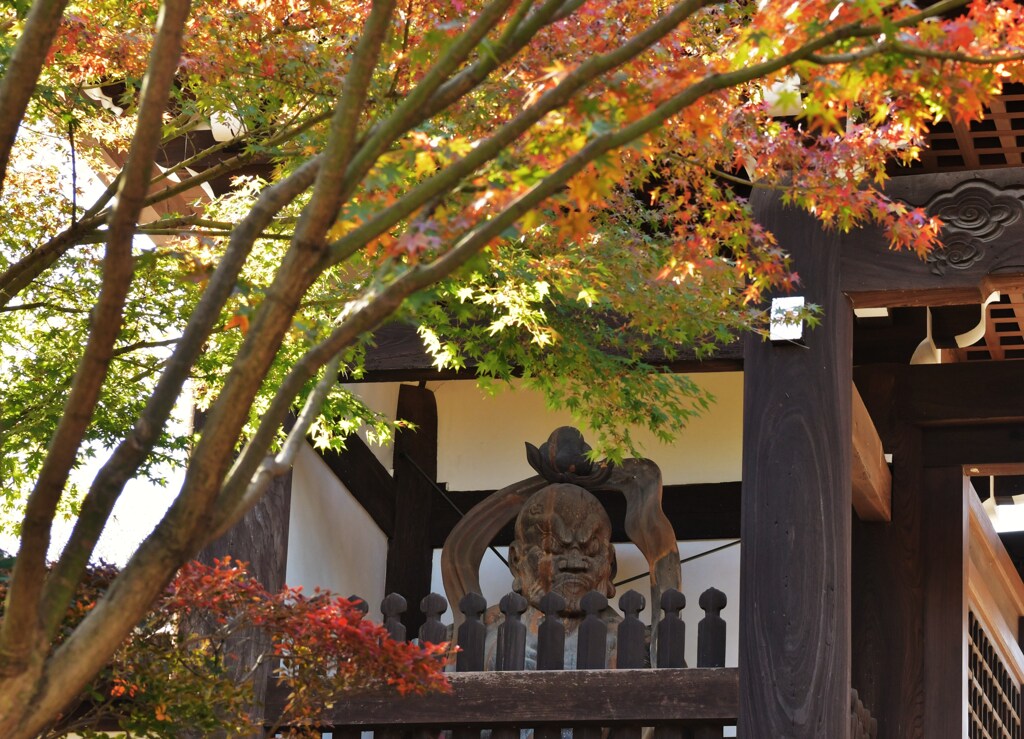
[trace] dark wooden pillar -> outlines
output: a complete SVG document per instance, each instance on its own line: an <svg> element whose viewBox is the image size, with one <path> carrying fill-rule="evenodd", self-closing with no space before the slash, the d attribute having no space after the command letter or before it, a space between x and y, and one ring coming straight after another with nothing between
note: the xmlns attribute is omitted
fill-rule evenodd
<svg viewBox="0 0 1024 739"><path fill-rule="evenodd" d="M206 564L212 564L214 560L229 555L234 559L248 562L248 571L269 591L276 592L285 585L289 533L292 475L291 471L274 479L260 502L247 512L238 523L219 538L210 543L197 555L197 559Z"/></svg>
<svg viewBox="0 0 1024 739"><path fill-rule="evenodd" d="M791 255L801 279L798 293L825 310L821 326L804 334L805 345L764 343L760 337L748 337L744 351L744 418L740 635L740 736L751 738L792 737L843 739L848 736L850 708L851 404L852 310L839 289L838 235L823 230L813 218L792 208L784 208L773 194L754 192L755 216Z"/></svg>
<svg viewBox="0 0 1024 739"><path fill-rule="evenodd" d="M223 535L203 548L197 556L198 560L206 564L229 555L234 559L248 562L248 570L268 591L275 593L285 585L289 533L292 475L291 471L273 480L260 502L246 513L240 521ZM240 679L248 679L247 673L256 662L257 658L271 647L268 636L257 629L247 629L232 640L228 649L237 655L237 660L231 662L233 670ZM264 660L257 665L254 683L255 712L259 713L262 709L273 666L272 661ZM192 626L198 630L214 627L197 623Z"/></svg>
<svg viewBox="0 0 1024 739"><path fill-rule="evenodd" d="M429 523L437 469L437 417L436 402L433 392L421 386L402 385L399 392L397 418L415 424L415 430L403 429L396 434L394 449L395 514L393 535L389 541L385 587L387 593L399 593L408 600L408 610L403 619L410 637L414 637L425 619L419 608L421 599L430 592L432 553Z"/></svg>
<svg viewBox="0 0 1024 739"><path fill-rule="evenodd" d="M923 521L923 538L922 551L925 565L924 635L926 647L924 655L925 717L923 736L929 739L959 739L967 735L966 715L968 695L966 690L967 648L966 641L969 507L967 495L971 494L969 484L963 476L961 466L927 469L924 474L926 494Z"/></svg>
<svg viewBox="0 0 1024 739"><path fill-rule="evenodd" d="M922 463L922 431L916 427L904 424L895 431L890 449L893 453L892 522L863 522L853 518L852 686L878 723L878 739L922 739L925 720L924 637L925 562L922 535L927 494Z"/></svg>

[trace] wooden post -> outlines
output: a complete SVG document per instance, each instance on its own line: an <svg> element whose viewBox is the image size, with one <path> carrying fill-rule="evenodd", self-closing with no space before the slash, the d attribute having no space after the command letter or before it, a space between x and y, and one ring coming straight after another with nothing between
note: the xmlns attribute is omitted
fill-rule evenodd
<svg viewBox="0 0 1024 739"><path fill-rule="evenodd" d="M397 432L394 447L395 516L393 534L389 542L384 592L398 592L410 603L418 604L430 591L433 550L430 543L428 525L432 500L435 494L432 483L436 480L437 458L437 409L433 392L423 387L402 384L399 391L396 418L415 424L415 430L404 429ZM417 634L424 621L423 614L411 608L406 617L409 633Z"/></svg>
<svg viewBox="0 0 1024 739"><path fill-rule="evenodd" d="M790 253L800 280L797 293L824 310L820 327L804 331L802 345L790 343L773 344L749 335L744 348L744 417L740 636L739 643L740 699L739 735L750 737L823 737L846 739L849 731L850 672L851 412L852 310L839 288L839 237L803 212L783 206L775 194L755 190L753 204L756 220L777 236L779 245Z"/></svg>
<svg viewBox="0 0 1024 739"><path fill-rule="evenodd" d="M966 636L969 509L967 494L973 494L959 466L925 470L924 477L926 494L924 501L922 554L925 565L924 636L926 647L924 654L925 718L923 735L929 739L959 739L967 735L967 643Z"/></svg>
<svg viewBox="0 0 1024 739"><path fill-rule="evenodd" d="M893 467L892 512L891 522L868 522L855 519L853 530L853 687L877 721L878 739L922 739L925 712L924 659L924 588L923 517L927 492L924 487L922 459L922 434L920 428L900 424L892 434ZM887 388L885 395L889 399L892 388Z"/></svg>

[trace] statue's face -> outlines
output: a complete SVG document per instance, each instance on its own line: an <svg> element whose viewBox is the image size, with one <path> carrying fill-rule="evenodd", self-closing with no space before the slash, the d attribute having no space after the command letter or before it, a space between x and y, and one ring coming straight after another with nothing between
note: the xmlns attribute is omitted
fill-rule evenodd
<svg viewBox="0 0 1024 739"><path fill-rule="evenodd" d="M539 601L549 591L557 592L567 601L567 613L577 614L581 613L580 600L588 591L596 590L610 597L614 594L613 578L616 570L615 553L611 541L611 525L606 512L596 498L583 488L570 484L553 484L530 497L516 520L515 539L510 549L510 566L515 579L515 588L535 607L539 607Z"/></svg>

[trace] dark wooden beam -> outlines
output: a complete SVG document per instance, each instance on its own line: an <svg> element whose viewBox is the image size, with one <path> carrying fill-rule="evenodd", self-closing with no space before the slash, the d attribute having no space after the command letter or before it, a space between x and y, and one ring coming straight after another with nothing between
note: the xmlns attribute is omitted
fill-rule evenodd
<svg viewBox="0 0 1024 739"><path fill-rule="evenodd" d="M739 538L740 532L741 483L733 482L675 485L665 485L663 492L663 508L680 540L716 539ZM433 547L440 548L460 516L448 503L435 497L431 513L430 528L430 539ZM629 542L624 528L625 500L620 494L599 490L596 495L608 511L613 525L612 537L615 542ZM464 513L495 491L448 491L447 495ZM493 543L499 546L510 544L513 534L513 527L511 523L498 534Z"/></svg>
<svg viewBox="0 0 1024 739"><path fill-rule="evenodd" d="M904 366L892 365L877 365L855 368L853 377L884 440L885 416L891 419L894 414L911 423L926 426L983 424L1024 422L1024 362L1010 361L974 361L949 364ZM880 390L864 391L869 384L879 386L887 383L889 396L885 399Z"/></svg>
<svg viewBox="0 0 1024 739"><path fill-rule="evenodd" d="M739 660L740 678L740 736L848 738L850 717L850 574L852 505L850 483L852 310L839 288L840 241L835 231L825 231L813 217L783 205L777 195L756 190L751 201L757 221L776 235L779 245L788 251L801 278L800 295L824 309L822 326L806 334L804 345L774 344L750 336L744 348L743 484Z"/></svg>
<svg viewBox="0 0 1024 739"><path fill-rule="evenodd" d="M932 214L941 214L947 224L942 244L924 259L907 250L893 251L881 227L869 226L842 235L842 288L857 307L966 305L980 303L992 290L1024 284L1024 245L1013 228L999 228L999 219L994 213L1023 208L1018 198L1022 179L1019 172L986 173L984 181L974 172L954 176L934 174L903 178L906 182L893 181L887 188L887 193L917 206L928 206ZM958 217L960 208L971 208L970 212ZM995 215L989 217L983 212L989 206ZM1023 213L1011 214L1009 224Z"/></svg>
<svg viewBox="0 0 1024 739"><path fill-rule="evenodd" d="M346 441L346 448L339 452L328 450L317 450L323 460L362 507L389 538L394 534L396 499L394 480L361 438L353 434Z"/></svg>
<svg viewBox="0 0 1024 739"><path fill-rule="evenodd" d="M358 382L410 382L461 379L476 379L475 369L471 367L461 370L440 370L435 367L413 325L404 323L391 323L380 328L374 335L373 344L367 351L364 376ZM681 348L677 359L670 361L656 357L648 358L652 364L672 372L687 373L742 370L742 346L739 341L719 348L713 356L699 361L692 349Z"/></svg>
<svg viewBox="0 0 1024 739"><path fill-rule="evenodd" d="M421 600L431 591L432 551L428 526L435 492L433 488L437 473L437 408L433 392L423 387L402 384L399 390L396 418L411 423L414 428L400 428L396 434L394 448L395 519L393 535L389 539L385 585L385 593L399 593L407 599L409 607L404 620L410 636L416 635L425 618L419 608Z"/></svg>
<svg viewBox="0 0 1024 739"><path fill-rule="evenodd" d="M211 566L214 560L228 556L248 563L248 570L270 593L277 593L286 583L286 576L292 484L292 471L273 480L263 497L234 527L202 549L196 559ZM230 653L237 654L238 659L230 662L238 680L253 680L255 706L262 706L273 669L272 663L264 660L256 669L255 676L242 674L242 667L257 663L257 657L273 647L265 630L249 628L232 638L228 646ZM205 622L190 625L197 631L213 627Z"/></svg>
<svg viewBox="0 0 1024 739"><path fill-rule="evenodd" d="M400 697L392 687L371 692L348 694L335 705L331 719L336 727L384 728L411 725L440 729L454 727L529 727L577 724L612 726L625 724L662 725L672 722L687 725L732 724L737 716L738 670L734 668L657 669L456 673L448 676L451 692ZM278 715L288 692L275 687L267 715Z"/></svg>
<svg viewBox="0 0 1024 739"><path fill-rule="evenodd" d="M983 426L946 426L927 429L924 438L923 462L926 467L943 467L949 465L986 465L1024 462L1024 423Z"/></svg>
<svg viewBox="0 0 1024 739"><path fill-rule="evenodd" d="M903 424L894 436L892 522L869 522L854 518L853 523L852 594L852 685L879 724L877 739L922 739L925 708L924 662L924 593L923 518L926 493L921 462L922 431L915 427Z"/></svg>

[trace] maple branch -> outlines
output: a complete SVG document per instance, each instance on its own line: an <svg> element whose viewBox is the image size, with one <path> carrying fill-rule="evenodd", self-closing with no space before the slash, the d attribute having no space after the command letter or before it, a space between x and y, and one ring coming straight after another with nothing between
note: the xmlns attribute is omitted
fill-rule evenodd
<svg viewBox="0 0 1024 739"><path fill-rule="evenodd" d="M147 206L187 191L238 167L256 159L258 155L249 153L241 153L182 181L147 198ZM252 139L255 133L245 133L224 142L219 142L161 172L151 182L151 186L206 159L216 153L232 146L238 145ZM315 115L292 127L279 131L262 142L263 146L270 147L283 143L297 136L318 124L330 118L332 112L328 111Z"/></svg>
<svg viewBox="0 0 1024 739"><path fill-rule="evenodd" d="M217 509L214 513L215 530L208 538L215 540L224 534L242 518L246 512L258 503L272 480L290 470L312 424L320 413L328 395L336 385L343 356L339 352L328 362L323 376L308 397L281 449L277 455L266 458L260 466L240 497L236 500L222 495L219 499Z"/></svg>
<svg viewBox="0 0 1024 739"><path fill-rule="evenodd" d="M346 185L346 171L357 148L357 133L360 116L363 111L373 73L378 63L381 48L388 32L396 0L375 0L355 50L352 62L344 82L340 99L331 122L330 134L313 187L313 196L303 212L296 229L295 246L300 249L314 249L337 215Z"/></svg>
<svg viewBox="0 0 1024 739"><path fill-rule="evenodd" d="M562 107L595 79L628 62L651 47L707 3L703 0L684 0L674 6L656 21L612 51L591 57L570 72L554 87L546 92L532 105L521 112L463 157L436 174L415 185L400 199L377 213L332 244L329 265L338 263L416 211L439 193L446 192L484 164L498 156L506 147L528 131L547 114Z"/></svg>
<svg viewBox="0 0 1024 739"><path fill-rule="evenodd" d="M156 348L175 345L180 342L182 337L161 340L145 341L135 342L119 347L113 351L113 356L116 357L141 349L150 348Z"/></svg>
<svg viewBox="0 0 1024 739"><path fill-rule="evenodd" d="M946 52L917 47L896 40L891 46L897 51L908 56L919 57L964 63L974 65L990 66L999 64L1024 60L1024 51L1013 54L1003 55L992 57L986 57L971 55L960 52Z"/></svg>
<svg viewBox="0 0 1024 739"><path fill-rule="evenodd" d="M183 386L235 285L239 274L255 242L281 209L311 185L316 169L315 162L308 162L286 178L264 189L251 210L233 230L223 256L213 273L142 413L136 421L129 436L120 443L97 474L81 506L81 511L68 543L49 579L44 596L48 612L62 611L60 605L68 601L92 554L96 541L125 485L151 451L164 428Z"/></svg>
<svg viewBox="0 0 1024 739"><path fill-rule="evenodd" d="M414 187L400 200L331 245L328 266L339 262L386 230L462 180L466 176L498 154L506 145L528 130L547 113L566 104L574 94L598 76L627 62L657 42L705 4L702 0L684 0L668 11L653 24L630 39L617 49L587 60L532 106L524 111L466 156L455 162L440 173ZM230 506L246 480L254 474L301 385L310 378L311 374L302 375L301 363L292 369L301 380L293 394L289 381L291 373L281 387L259 427L232 469L230 479L220 497ZM322 363L314 363L308 372L314 372Z"/></svg>
<svg viewBox="0 0 1024 739"><path fill-rule="evenodd" d="M93 204L72 226L33 250L5 270L0 276L0 307L4 306L45 271L70 249L81 243L84 236L92 232L107 220L102 212L105 205L113 198L120 181L119 174Z"/></svg>
<svg viewBox="0 0 1024 739"><path fill-rule="evenodd" d="M412 93L425 98L422 104L416 107L408 105L370 128L346 173L346 178L350 185L344 194L346 198L351 195L357 183L363 179L386 148L401 135L450 106L481 83L496 69L523 49L539 30L550 23L558 10L567 7L578 7L583 0L549 0L534 12L527 15L525 23L521 14L533 4L525 2L516 13L494 47L456 75L445 80L439 72L432 81L442 81L429 95L422 95L427 89L424 85L426 77ZM468 53L461 58L448 52L444 62L449 74L468 57ZM492 16L488 14L487 18L478 18L478 22L464 33L476 36L484 27L480 21L489 22ZM499 10L500 4L488 6L482 13Z"/></svg>
<svg viewBox="0 0 1024 739"><path fill-rule="evenodd" d="M276 354L302 294L317 274L310 269L321 257L315 241L321 240L339 204L333 201L339 187L337 172L326 174L320 163L347 164L349 147L380 48L387 33L393 3L383 0L374 4L360 38L333 123L326 154L299 169L306 174L317 173L312 199L299 223L296 236L266 296L221 393L206 419L213 433L204 433L194 452L179 495L155 530L141 545L99 603L54 654L48 666L50 677L37 700L43 716L59 709L60 695L79 690L128 632L159 589L192 552L198 539L203 537L210 514L209 504L219 489L222 476L252 399Z"/></svg>
<svg viewBox="0 0 1024 739"><path fill-rule="evenodd" d="M102 285L93 314L89 336L59 423L51 438L41 470L26 505L19 555L12 571L7 607L0 633L0 659L17 665L26 659L40 629L39 598L46 570L45 560L54 515L106 377L114 344L122 324L123 308L134 271L131 249L135 225L142 207L142 196L159 142L163 114L179 60L190 5L189 0L164 0L143 86L137 124L119 188L117 200L109 219L109 235L104 259ZM63 608L58 615L43 614L59 623Z"/></svg>
<svg viewBox="0 0 1024 739"><path fill-rule="evenodd" d="M3 77L0 81L0 194L2 194L9 158L20 126L53 40L59 28L67 0L38 0L32 4L14 50L6 64Z"/></svg>

